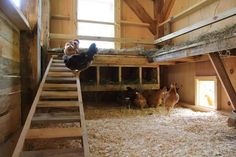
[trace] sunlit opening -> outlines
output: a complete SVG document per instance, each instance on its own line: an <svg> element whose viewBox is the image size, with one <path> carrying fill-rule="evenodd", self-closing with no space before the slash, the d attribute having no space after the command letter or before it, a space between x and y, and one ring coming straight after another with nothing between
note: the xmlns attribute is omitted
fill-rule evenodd
<svg viewBox="0 0 236 157"><path fill-rule="evenodd" d="M196 79L196 100L196 105L205 107L215 109L217 108L217 93L216 80L212 80Z"/></svg>
<svg viewBox="0 0 236 157"><path fill-rule="evenodd" d="M100 21L105 22L109 22L114 23L114 0L78 0L78 3L77 18L81 20ZM104 24L95 23L83 22L78 22L77 29L77 35L86 36L108 37L114 37L115 35L115 27L114 25ZM96 43L98 48L114 48L114 42L96 41L92 41L84 40L80 42L80 47L83 48L87 48L92 42Z"/></svg>
<svg viewBox="0 0 236 157"><path fill-rule="evenodd" d="M19 8L20 6L20 0L10 0Z"/></svg>

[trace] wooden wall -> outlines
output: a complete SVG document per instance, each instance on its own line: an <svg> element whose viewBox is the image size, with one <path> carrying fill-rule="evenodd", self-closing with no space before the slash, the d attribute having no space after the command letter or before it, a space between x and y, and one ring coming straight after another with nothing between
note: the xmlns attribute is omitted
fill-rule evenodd
<svg viewBox="0 0 236 157"><path fill-rule="evenodd" d="M175 65L173 66L164 67L162 74L161 72L162 81L162 85L168 86L172 83L177 83L180 88L179 91L180 97L180 101L186 102L186 103L194 105L195 103L195 77L198 76L217 76L214 70L212 65L208 60L204 62L188 63ZM223 61L228 74L232 83L234 87L235 90L236 88L236 57L231 57L233 58L225 58ZM219 80L218 79L217 85L218 83L218 109L220 109L226 111L231 111L232 107L227 104L229 100ZM233 69L233 73L230 73L230 69L232 71Z"/></svg>
<svg viewBox="0 0 236 157"><path fill-rule="evenodd" d="M50 25L50 33L61 34L76 34L76 15L75 17L76 9L76 0L50 0L50 12L51 16ZM121 33L121 38L126 38L140 40L144 40L153 41L154 39L154 35L149 31L148 27L138 25L126 24L121 24L120 35ZM123 0L121 0L121 12L120 19L122 20L134 22L143 24L142 23L141 21ZM151 0L138 0L138 1L145 9L152 18L153 18L154 14L153 7L153 1ZM64 47L64 45L67 40L63 40L54 39L50 40L50 48ZM152 46L148 45L129 43L130 44L122 44L121 47L124 48L140 46L143 46L147 48L153 48L153 44ZM69 16L69 19L67 18L64 19L55 17L57 15L63 16L65 17Z"/></svg>
<svg viewBox="0 0 236 157"><path fill-rule="evenodd" d="M19 40L20 36L19 30L12 24L4 14L0 10L0 133L0 143L4 141L8 136L19 128L21 119L21 109L20 105L21 99L20 66Z"/></svg>
<svg viewBox="0 0 236 157"><path fill-rule="evenodd" d="M180 86L180 90L179 90L181 101L191 104L195 104L195 81L194 83L195 76L217 76L210 62L206 61L207 62L189 63L176 65L172 66L165 67L161 70L165 72L161 73L162 80L162 85L168 85L171 83L176 82ZM214 16L229 9L236 7L236 0L218 0L207 6L173 23L172 24L172 32L179 30L185 27L190 26L193 24L206 19ZM207 33L221 29L236 23L236 18L235 16L217 23L213 24L190 33L176 38L172 40L172 43L177 44L191 40L195 39L199 36ZM219 80L218 82L218 108L227 111L231 111L232 107L228 105L228 99L225 92L222 87ZM179 13L193 5L199 2L198 0L181 0L181 4L177 2L179 1L175 1L175 3L170 14L170 17L175 15ZM236 57L228 58L223 60L226 69L228 73L232 83L236 91L236 75L234 71L231 75L229 72L231 68L235 71L236 63Z"/></svg>
<svg viewBox="0 0 236 157"><path fill-rule="evenodd" d="M178 20L171 25L171 32L174 32L181 29L203 20L210 18L229 9L236 7L236 1L234 0L216 0L216 1L209 5L208 5L201 9L189 15ZM205 27L187 34L174 39L173 40L173 44L177 44L188 41L189 40L193 40L197 38L200 35L207 33L224 28L225 28L226 25L231 25L236 23L236 16L235 16L219 22ZM169 17L176 15L181 12L187 9L197 3L199 3L199 0L181 0L180 4L178 0L176 0L172 9Z"/></svg>

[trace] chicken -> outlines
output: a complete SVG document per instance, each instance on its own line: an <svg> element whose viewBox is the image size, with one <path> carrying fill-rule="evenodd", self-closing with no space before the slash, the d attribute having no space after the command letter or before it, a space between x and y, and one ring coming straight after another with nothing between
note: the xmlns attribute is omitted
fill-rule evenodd
<svg viewBox="0 0 236 157"><path fill-rule="evenodd" d="M70 56L69 55L65 55L63 56L64 62L66 66L67 67L72 70L82 71L88 68L92 63L94 55L96 54L98 50L95 43L91 44L87 51L88 52L82 52L78 54L74 54Z"/></svg>
<svg viewBox="0 0 236 157"><path fill-rule="evenodd" d="M157 107L161 105L162 104L163 104L164 97L167 91L167 88L166 87L162 87L164 88L154 91L148 91L144 93L143 93L146 99L147 99L147 103L149 107Z"/></svg>
<svg viewBox="0 0 236 157"><path fill-rule="evenodd" d="M64 54L68 56L74 55L75 54L79 54L79 40L77 39L72 40L74 41L70 41L66 42L64 50Z"/></svg>
<svg viewBox="0 0 236 157"><path fill-rule="evenodd" d="M146 105L147 107L147 103L145 98L141 93L137 92L136 93L135 92L136 96L134 100L134 104L138 107L140 107L142 110Z"/></svg>
<svg viewBox="0 0 236 157"><path fill-rule="evenodd" d="M176 90L176 86L172 84L171 85L170 90L168 91L164 99L164 105L167 111L167 115L169 115L170 112L178 102L179 100L179 95Z"/></svg>

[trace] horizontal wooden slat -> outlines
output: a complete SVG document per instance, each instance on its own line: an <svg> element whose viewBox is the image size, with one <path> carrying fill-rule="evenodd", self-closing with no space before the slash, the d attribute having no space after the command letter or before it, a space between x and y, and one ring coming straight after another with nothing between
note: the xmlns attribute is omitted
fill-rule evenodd
<svg viewBox="0 0 236 157"><path fill-rule="evenodd" d="M52 63L52 67L65 67L65 64L63 63Z"/></svg>
<svg viewBox="0 0 236 157"><path fill-rule="evenodd" d="M74 83L75 81L75 77L70 77L72 78L66 77L48 77L46 80L47 83Z"/></svg>
<svg viewBox="0 0 236 157"><path fill-rule="evenodd" d="M65 62L61 59L53 59L53 63L63 63Z"/></svg>
<svg viewBox="0 0 236 157"><path fill-rule="evenodd" d="M44 108L50 108L48 107L52 108L54 107L57 108L66 108L75 107L79 107L78 102L76 101L39 101L37 105L37 107Z"/></svg>
<svg viewBox="0 0 236 157"><path fill-rule="evenodd" d="M76 85L77 84L61 84L51 83L48 83L44 84L43 90L47 90L45 91L50 90L58 90L56 91L61 90L67 90L76 91L77 90Z"/></svg>
<svg viewBox="0 0 236 157"><path fill-rule="evenodd" d="M75 75L71 72L49 72L48 75L50 77L74 77Z"/></svg>
<svg viewBox="0 0 236 157"><path fill-rule="evenodd" d="M21 153L20 157L83 157L84 155L82 147L81 149L63 149L51 150L47 150L31 151L25 151Z"/></svg>
<svg viewBox="0 0 236 157"><path fill-rule="evenodd" d="M33 118L32 120L33 124L35 122L79 122L80 120L80 116L78 112L68 112L64 113L36 113Z"/></svg>
<svg viewBox="0 0 236 157"><path fill-rule="evenodd" d="M71 71L71 70L65 67L50 67L50 70L48 71L57 71L64 72Z"/></svg>
<svg viewBox="0 0 236 157"><path fill-rule="evenodd" d="M63 98L67 99L68 97L68 99L73 98L77 98L78 94L76 91L65 91L61 92L55 91L43 91L41 94L41 98Z"/></svg>
<svg viewBox="0 0 236 157"><path fill-rule="evenodd" d="M50 139L67 138L73 138L82 137L82 129L80 128L42 128L38 129L30 129L27 134L26 139L30 140L35 139Z"/></svg>

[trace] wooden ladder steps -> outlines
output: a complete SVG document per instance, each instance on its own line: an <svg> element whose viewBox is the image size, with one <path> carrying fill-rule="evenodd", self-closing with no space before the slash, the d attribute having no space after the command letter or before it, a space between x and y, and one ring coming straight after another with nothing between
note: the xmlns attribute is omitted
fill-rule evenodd
<svg viewBox="0 0 236 157"><path fill-rule="evenodd" d="M84 155L83 150L82 148L78 148L76 149L59 149L45 150L29 151L23 151L20 156L21 157L83 157Z"/></svg>
<svg viewBox="0 0 236 157"><path fill-rule="evenodd" d="M78 101L39 101L37 105L37 108L78 108L79 106Z"/></svg>
<svg viewBox="0 0 236 157"><path fill-rule="evenodd" d="M73 77L68 77L70 78L66 77L49 77L46 79L46 83L75 83L76 81L77 80Z"/></svg>
<svg viewBox="0 0 236 157"><path fill-rule="evenodd" d="M65 67L65 64L63 63L52 63L52 67Z"/></svg>
<svg viewBox="0 0 236 157"><path fill-rule="evenodd" d="M66 67L50 67L49 71L60 72L71 72L71 70Z"/></svg>
<svg viewBox="0 0 236 157"><path fill-rule="evenodd" d="M48 139L54 139L71 138L81 138L82 136L82 129L80 128L76 128L72 127L74 128L45 128L29 129L28 133L27 133L26 138L27 140L31 140Z"/></svg>
<svg viewBox="0 0 236 157"><path fill-rule="evenodd" d="M58 113L53 112L51 113L37 113L33 116L32 121L32 123L36 123L49 122L55 122L53 123L58 122L80 122L80 116L78 112L74 112Z"/></svg>
<svg viewBox="0 0 236 157"><path fill-rule="evenodd" d="M62 90L65 91L63 90L77 91L77 87L76 84L63 84L49 83L45 83L43 89L44 91L53 90L57 90L57 91Z"/></svg>
<svg viewBox="0 0 236 157"><path fill-rule="evenodd" d="M48 75L48 77L74 77L75 75L71 72L49 72Z"/></svg>
<svg viewBox="0 0 236 157"><path fill-rule="evenodd" d="M77 99L78 97L78 95L76 91L62 91L64 92L60 91L42 91L41 96L42 99Z"/></svg>
<svg viewBox="0 0 236 157"><path fill-rule="evenodd" d="M61 59L53 59L52 63L63 63L65 62Z"/></svg>

